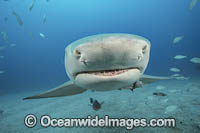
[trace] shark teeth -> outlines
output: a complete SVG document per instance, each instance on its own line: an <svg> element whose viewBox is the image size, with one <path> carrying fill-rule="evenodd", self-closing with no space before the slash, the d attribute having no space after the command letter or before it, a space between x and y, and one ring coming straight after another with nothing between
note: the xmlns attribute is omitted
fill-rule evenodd
<svg viewBox="0 0 200 133"><path fill-rule="evenodd" d="M137 69L141 70L139 68L135 67L136 68L132 68L120 69L106 70L93 71L81 72L80 72L75 75L82 74L91 74L101 76L113 76L118 75L125 72L129 71L131 69Z"/></svg>
<svg viewBox="0 0 200 133"><path fill-rule="evenodd" d="M124 72L125 72L129 71L127 70L122 69L122 70L117 69L115 70L108 70L96 72L89 72L87 73L101 76L109 76L118 75Z"/></svg>

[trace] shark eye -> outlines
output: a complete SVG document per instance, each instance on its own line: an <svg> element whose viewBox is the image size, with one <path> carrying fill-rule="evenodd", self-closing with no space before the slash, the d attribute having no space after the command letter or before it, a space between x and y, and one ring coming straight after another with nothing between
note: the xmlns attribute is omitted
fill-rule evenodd
<svg viewBox="0 0 200 133"><path fill-rule="evenodd" d="M80 51L76 49L75 51L75 55L79 57L81 56L81 52Z"/></svg>
<svg viewBox="0 0 200 133"><path fill-rule="evenodd" d="M142 53L145 54L147 47L147 45L145 45L142 49Z"/></svg>

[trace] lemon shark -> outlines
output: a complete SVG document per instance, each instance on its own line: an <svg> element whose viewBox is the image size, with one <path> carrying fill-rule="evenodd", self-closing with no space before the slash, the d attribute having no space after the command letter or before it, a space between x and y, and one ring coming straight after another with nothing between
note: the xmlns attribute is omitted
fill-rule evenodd
<svg viewBox="0 0 200 133"><path fill-rule="evenodd" d="M76 95L82 93L87 90L102 91L106 91L115 90L128 87L137 88L141 86L141 84L149 84L161 80L170 79L167 77L162 77L158 76L146 75L144 73L149 61L150 49L151 45L149 41L143 37L131 34L119 33L111 33L109 34L101 34L89 36L73 42L66 47L65 52L65 66L66 72L70 80L67 82L61 85L46 92L25 98L23 99L34 99L55 97Z"/></svg>

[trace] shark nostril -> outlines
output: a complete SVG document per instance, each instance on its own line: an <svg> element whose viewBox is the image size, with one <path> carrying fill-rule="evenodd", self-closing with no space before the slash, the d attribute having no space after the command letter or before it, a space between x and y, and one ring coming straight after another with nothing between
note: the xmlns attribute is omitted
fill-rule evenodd
<svg viewBox="0 0 200 133"><path fill-rule="evenodd" d="M137 56L137 60L140 61L141 61L143 57L143 53L141 53Z"/></svg>
<svg viewBox="0 0 200 133"><path fill-rule="evenodd" d="M142 57L140 54L138 57L138 61L140 61Z"/></svg>
<svg viewBox="0 0 200 133"><path fill-rule="evenodd" d="M145 54L147 47L147 45L145 45L142 49L142 53Z"/></svg>
<svg viewBox="0 0 200 133"><path fill-rule="evenodd" d="M88 62L86 59L82 58L80 58L80 62L81 62L86 65L87 65L87 61Z"/></svg>

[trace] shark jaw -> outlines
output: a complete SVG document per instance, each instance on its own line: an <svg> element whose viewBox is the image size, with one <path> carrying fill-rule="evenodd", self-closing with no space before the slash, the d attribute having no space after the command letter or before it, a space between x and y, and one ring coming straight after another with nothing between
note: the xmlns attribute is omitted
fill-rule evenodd
<svg viewBox="0 0 200 133"><path fill-rule="evenodd" d="M82 74L96 76L103 77L101 78L106 77L108 78L111 77L109 78L113 77L118 76L122 74L126 74L127 73L132 71L130 70L139 70L141 74L142 68L136 67L130 67L132 68L117 69L103 70L89 71L85 71L76 73L75 76L75 80L76 78L76 77Z"/></svg>
<svg viewBox="0 0 200 133"><path fill-rule="evenodd" d="M92 90L99 91L115 90L119 88L126 87L124 86L130 85L138 80L138 76L139 77L143 74L141 70L140 72L140 69L136 67L132 67L134 68L119 69L105 70L95 71L81 72L77 73L77 74L74 81L78 86Z"/></svg>

